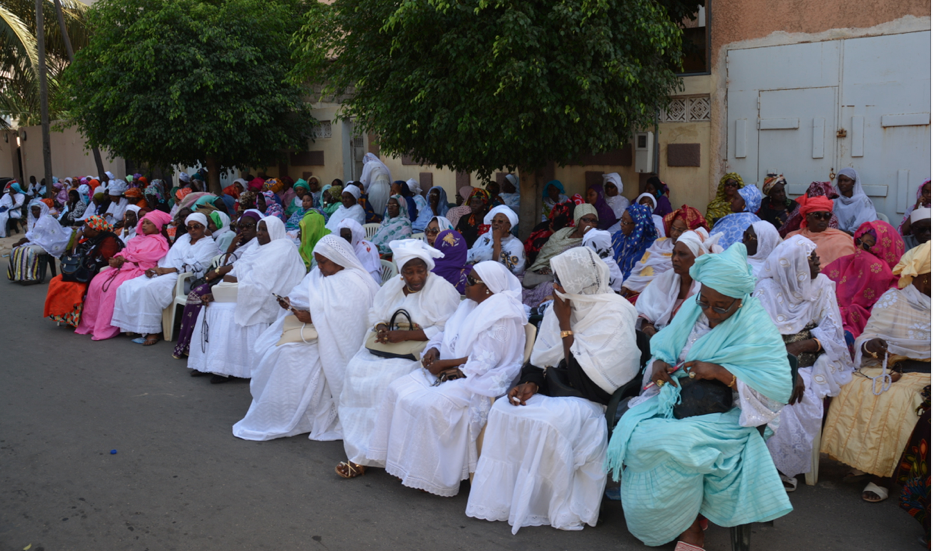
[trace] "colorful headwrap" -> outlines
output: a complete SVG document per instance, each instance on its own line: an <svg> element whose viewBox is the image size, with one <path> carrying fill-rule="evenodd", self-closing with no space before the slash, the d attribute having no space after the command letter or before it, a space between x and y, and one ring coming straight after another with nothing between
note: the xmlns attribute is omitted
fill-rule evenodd
<svg viewBox="0 0 933 551"><path fill-rule="evenodd" d="M111 224L107 222L104 218L98 215L92 215L85 220L85 223L88 228L99 231L105 231L109 232L113 229Z"/></svg>
<svg viewBox="0 0 933 551"><path fill-rule="evenodd" d="M805 195L797 198L796 201L800 206L799 212L801 216L800 228L807 228L806 214L813 212L833 212L833 201L823 196L810 197Z"/></svg>
<svg viewBox="0 0 933 551"><path fill-rule="evenodd" d="M731 206L726 197L724 188L725 184L728 180L735 180L738 184L738 188L741 189L745 186L744 182L738 173L732 172L724 175L720 181L715 198L708 204L706 218L709 220L716 220L732 213Z"/></svg>
<svg viewBox="0 0 933 551"><path fill-rule="evenodd" d="M870 248L869 252L880 260L884 261L892 270L904 254L905 245L902 239L894 228L889 223L878 220L878 221L864 222L854 234L854 239L858 239L864 235L870 233L875 237L875 245Z"/></svg>
<svg viewBox="0 0 933 551"><path fill-rule="evenodd" d="M45 198L40 201L49 207L49 209L53 209L55 208L54 201L49 198Z"/></svg>
<svg viewBox="0 0 933 551"><path fill-rule="evenodd" d="M143 195L139 188L128 188L124 194L125 197L130 198L142 198Z"/></svg>
<svg viewBox="0 0 933 551"><path fill-rule="evenodd" d="M636 262L642 258L645 252L658 238L658 232L652 217L652 209L644 205L633 203L626 210L636 226L627 237L620 231L613 234L613 241L614 257L622 273L623 280L629 276Z"/></svg>
<svg viewBox="0 0 933 551"><path fill-rule="evenodd" d="M250 191L257 192L262 191L265 182L262 179L257 177L250 181L247 185L247 190Z"/></svg>
<svg viewBox="0 0 933 551"><path fill-rule="evenodd" d="M262 191L262 194L265 199L266 205L265 216L274 216L284 221L285 221L285 214L281 205L277 202L275 193L271 190Z"/></svg>
<svg viewBox="0 0 933 551"><path fill-rule="evenodd" d="M763 195L768 196L770 192L776 185L781 184L786 184L786 180L784 178L782 174L777 176L772 176L766 177L763 184L762 191Z"/></svg>
<svg viewBox="0 0 933 551"><path fill-rule="evenodd" d="M746 186L738 190L738 194L743 198L746 204L744 212L755 213L759 210L762 200L762 194L755 185L749 185L751 186Z"/></svg>
<svg viewBox="0 0 933 551"><path fill-rule="evenodd" d="M182 188L178 190L175 194L175 196L179 201L183 200L186 196L192 192L191 188Z"/></svg>
<svg viewBox="0 0 933 551"><path fill-rule="evenodd" d="M681 208L670 213L663 219L666 235L670 236L673 222L677 219L683 220L686 224L688 230L694 230L699 227L709 230L707 222L701 213L696 209L684 204Z"/></svg>
<svg viewBox="0 0 933 551"><path fill-rule="evenodd" d="M898 287L902 289L911 284L914 278L920 275L931 273L931 243L929 241L912 249L906 253L892 271L894 275L900 276L898 283Z"/></svg>
<svg viewBox="0 0 933 551"><path fill-rule="evenodd" d="M271 191L277 193L285 189L285 184L278 178L272 178L265 181L262 188L263 191Z"/></svg>

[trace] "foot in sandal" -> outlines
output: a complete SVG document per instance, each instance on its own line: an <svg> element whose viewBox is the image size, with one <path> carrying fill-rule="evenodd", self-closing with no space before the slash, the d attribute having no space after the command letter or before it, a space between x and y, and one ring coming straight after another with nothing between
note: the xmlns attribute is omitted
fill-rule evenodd
<svg viewBox="0 0 933 551"><path fill-rule="evenodd" d="M862 496L863 500L870 503L878 503L887 499L889 495L888 489L878 485L873 482L869 482L867 486L863 489Z"/></svg>
<svg viewBox="0 0 933 551"><path fill-rule="evenodd" d="M159 340L159 334L148 334L142 344L145 346L151 346L157 344Z"/></svg>
<svg viewBox="0 0 933 551"><path fill-rule="evenodd" d="M346 461L338 464L335 468L335 472L341 477L347 479L353 478L361 476L365 473L366 469L363 465L356 464L350 461Z"/></svg>
<svg viewBox="0 0 933 551"><path fill-rule="evenodd" d="M701 523L701 519L705 520L702 516L698 516L692 525L678 537L677 543L675 547L675 551L700 551L704 549L705 538Z"/></svg>

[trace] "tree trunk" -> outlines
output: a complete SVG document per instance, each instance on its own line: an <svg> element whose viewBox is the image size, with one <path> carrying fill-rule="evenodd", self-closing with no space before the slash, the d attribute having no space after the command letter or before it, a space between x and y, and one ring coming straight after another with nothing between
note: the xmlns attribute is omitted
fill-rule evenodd
<svg viewBox="0 0 933 551"><path fill-rule="evenodd" d="M46 60L43 8L43 0L36 0L36 21L40 86L40 100L42 135L42 144L44 172L47 188L47 197L51 199L53 190L52 185L52 170L49 123L47 73Z"/></svg>
<svg viewBox="0 0 933 551"><path fill-rule="evenodd" d="M65 21L62 6L60 0L54 0L54 3L57 17L66 49L69 57L70 62L74 62L74 51L65 25ZM99 176L103 175L105 171L100 151L96 146L92 148L93 155Z"/></svg>
<svg viewBox="0 0 933 551"><path fill-rule="evenodd" d="M222 190L220 182L220 163L216 157L208 156L205 160L204 164L208 171L208 187L207 191L219 196L222 194Z"/></svg>
<svg viewBox="0 0 933 551"><path fill-rule="evenodd" d="M542 171L524 170L519 170L520 186L520 193L521 199L519 216L520 216L519 236L523 241L528 238L533 228L538 224L540 220L542 204L541 201L541 193L544 183L544 175Z"/></svg>

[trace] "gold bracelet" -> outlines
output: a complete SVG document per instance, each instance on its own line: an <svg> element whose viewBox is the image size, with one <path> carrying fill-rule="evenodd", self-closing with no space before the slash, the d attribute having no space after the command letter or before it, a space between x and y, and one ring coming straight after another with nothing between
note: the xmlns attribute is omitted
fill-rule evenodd
<svg viewBox="0 0 933 551"><path fill-rule="evenodd" d="M729 388L733 388L735 386L737 378L736 375L733 374L733 378L729 385L728 386Z"/></svg>
<svg viewBox="0 0 933 551"><path fill-rule="evenodd" d="M561 339L568 337L573 335L575 333L571 330L566 330L568 331L561 331L560 334Z"/></svg>
<svg viewBox="0 0 933 551"><path fill-rule="evenodd" d="M814 338L812 339L817 342L818 348L816 352L817 353L824 349L823 348L821 343L818 338Z"/></svg>

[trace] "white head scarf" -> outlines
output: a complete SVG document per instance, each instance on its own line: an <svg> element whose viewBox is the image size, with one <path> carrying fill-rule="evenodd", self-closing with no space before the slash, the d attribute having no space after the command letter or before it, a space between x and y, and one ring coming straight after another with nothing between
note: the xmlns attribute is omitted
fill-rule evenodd
<svg viewBox="0 0 933 551"><path fill-rule="evenodd" d="M652 210L657 209L657 202L656 198L649 193L641 193L636 199L635 204L639 204L642 199L646 197L652 201Z"/></svg>
<svg viewBox="0 0 933 551"><path fill-rule="evenodd" d="M108 185L108 194L112 196L122 196L128 187L128 184L124 180L120 179L112 179Z"/></svg>
<svg viewBox="0 0 933 551"><path fill-rule="evenodd" d="M353 245L341 237L334 234L327 234L318 241L313 249L313 253L322 255L347 270L354 270L358 271L361 279L365 282L367 288L371 289L373 296L379 287L375 282L367 271L363 266L354 250Z"/></svg>
<svg viewBox="0 0 933 551"><path fill-rule="evenodd" d="M442 216L435 216L431 219L437 221L439 230L441 232L447 230L455 230L453 225L446 217Z"/></svg>
<svg viewBox="0 0 933 551"><path fill-rule="evenodd" d="M179 175L179 180L182 182L186 182L184 183L190 182L191 178L189 174L185 172L181 172Z"/></svg>
<svg viewBox="0 0 933 551"><path fill-rule="evenodd" d="M816 244L801 235L795 235L778 245L765 261L760 273L760 280L772 279L779 292L764 293L759 297L764 307L771 315L782 334L793 334L802 330L811 320L808 314L811 304L818 298L820 285L815 285L811 277L809 262L809 256L817 248Z"/></svg>
<svg viewBox="0 0 933 551"><path fill-rule="evenodd" d="M190 221L198 222L206 228L208 225L207 217L202 213L198 212L194 212L186 217L185 222L186 226Z"/></svg>
<svg viewBox="0 0 933 551"><path fill-rule="evenodd" d="M346 228L350 230L351 234L351 239L350 243L354 248L361 240L365 239L365 229L356 221L349 218L345 218L338 224L336 233L339 237L340 230Z"/></svg>
<svg viewBox="0 0 933 551"><path fill-rule="evenodd" d="M621 178L618 173L608 173L602 175L603 184L605 185L608 181L612 183L617 187L620 195L623 191L623 183Z"/></svg>
<svg viewBox="0 0 933 551"><path fill-rule="evenodd" d="M72 230L61 226L54 216L49 216L49 207L40 200L33 200L28 204L27 226L28 230L25 236L29 242L41 246L50 256L59 257L64 253L72 235ZM38 218L32 216L32 206L38 206L41 212Z"/></svg>
<svg viewBox="0 0 933 551"><path fill-rule="evenodd" d="M505 177L515 188L515 193L519 193L520 187L519 179L515 175L511 174L506 174Z"/></svg>
<svg viewBox="0 0 933 551"><path fill-rule="evenodd" d="M834 184L834 189L839 195L834 201L833 211L839 222L839 230L854 232L864 222L877 220L877 215L874 205L863 190L859 174L855 169L846 167L840 170L837 176L845 176L855 181L851 197L845 197L839 189L838 183Z"/></svg>
<svg viewBox="0 0 933 551"><path fill-rule="evenodd" d="M722 248L718 244L723 234L718 233L711 237L701 228L697 228L697 230L690 230L683 232L676 242L679 243L684 243L697 258L705 254L722 252ZM697 232L702 231L702 234Z"/></svg>
<svg viewBox="0 0 933 551"><path fill-rule="evenodd" d="M361 195L361 190L355 185L348 185L343 188L342 193L348 193L352 195L358 201Z"/></svg>
<svg viewBox="0 0 933 551"><path fill-rule="evenodd" d="M609 266L589 247L574 247L552 258L550 265L565 292L557 292L558 296L571 302L571 327L575 333L571 353L589 378L607 393L611 393L634 377L639 369L640 353L635 345L635 323L637 316L635 309L627 300L612 292L609 286ZM541 367L557 366L564 356L559 324L551 307L546 313L531 358L532 364Z"/></svg>
<svg viewBox="0 0 933 551"><path fill-rule="evenodd" d="M484 217L484 224L490 225L495 215L501 213L507 216L512 227L516 227L518 225L519 221L518 215L510 208L504 205L499 205L490 210Z"/></svg>
<svg viewBox="0 0 933 551"><path fill-rule="evenodd" d="M85 184L81 184L77 189L80 198L85 205L89 204L90 198L90 189L89 185Z"/></svg>
<svg viewBox="0 0 933 551"><path fill-rule="evenodd" d="M434 258L444 258L445 254L428 245L419 239L392 240L389 244L393 254L393 259L396 264L397 268L400 272L407 262L413 259L418 258L422 259L427 265L428 270L432 270L435 267Z"/></svg>
<svg viewBox="0 0 933 551"><path fill-rule="evenodd" d="M606 263L609 269L609 285L615 291L621 290L623 279L623 275L618 265L614 259L614 251L611 243L612 237L608 231L591 228L585 232L582 242L582 245L591 249Z"/></svg>
<svg viewBox="0 0 933 551"><path fill-rule="evenodd" d="M283 221L276 216L266 216L261 219L259 223L265 223L267 231L270 236L270 242L281 239L286 239L287 237L285 226Z"/></svg>
<svg viewBox="0 0 933 551"><path fill-rule="evenodd" d="M757 237L758 245L757 252L753 255L748 257L748 264L752 266L753 272L756 277L759 277L759 273L770 254L782 241L780 235L774 225L766 221L758 221L750 225L754 230Z"/></svg>
<svg viewBox="0 0 933 551"><path fill-rule="evenodd" d="M922 207L914 210L910 215L910 223L912 224L918 221L932 218L931 217L931 208L927 207Z"/></svg>
<svg viewBox="0 0 933 551"><path fill-rule="evenodd" d="M407 180L406 182L411 192L417 195L420 195L422 191L420 185L419 181L412 178Z"/></svg>

